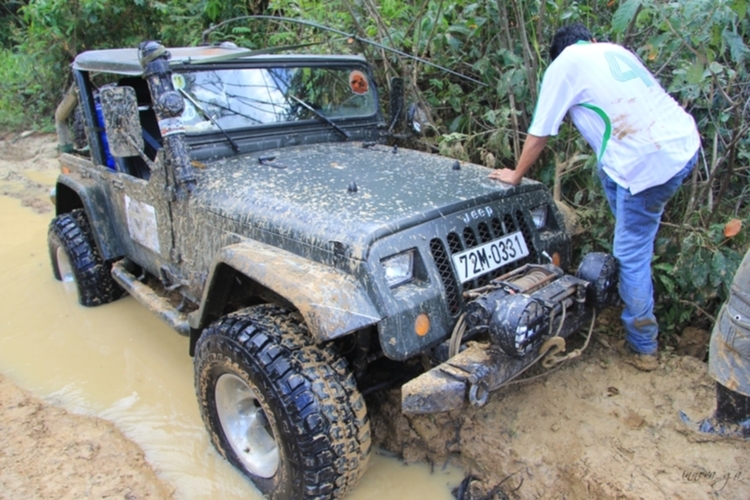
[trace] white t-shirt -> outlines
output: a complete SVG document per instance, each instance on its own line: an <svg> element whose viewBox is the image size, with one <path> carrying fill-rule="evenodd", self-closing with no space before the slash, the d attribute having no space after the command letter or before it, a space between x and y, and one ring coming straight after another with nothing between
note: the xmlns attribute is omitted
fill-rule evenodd
<svg viewBox="0 0 750 500"><path fill-rule="evenodd" d="M693 118L664 90L636 56L616 44L579 42L564 49L546 70L529 134L541 137L557 134L565 113L569 112L573 123L597 154L604 170L613 180L633 194L666 182L686 165L700 147L700 139Z"/></svg>

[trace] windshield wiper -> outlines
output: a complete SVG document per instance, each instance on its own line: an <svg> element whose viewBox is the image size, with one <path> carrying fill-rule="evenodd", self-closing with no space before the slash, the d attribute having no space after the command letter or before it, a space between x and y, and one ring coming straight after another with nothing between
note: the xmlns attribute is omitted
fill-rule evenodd
<svg viewBox="0 0 750 500"><path fill-rule="evenodd" d="M230 144L235 153L239 152L239 146L218 123L215 119L208 114L199 103L188 94L184 89L180 88L179 91L202 115L213 123L223 134Z"/></svg>
<svg viewBox="0 0 750 500"><path fill-rule="evenodd" d="M304 107L309 111L325 122L330 125L338 132L344 136L347 140L351 137L349 133L323 114L305 102L295 96L290 94L289 97Z"/></svg>

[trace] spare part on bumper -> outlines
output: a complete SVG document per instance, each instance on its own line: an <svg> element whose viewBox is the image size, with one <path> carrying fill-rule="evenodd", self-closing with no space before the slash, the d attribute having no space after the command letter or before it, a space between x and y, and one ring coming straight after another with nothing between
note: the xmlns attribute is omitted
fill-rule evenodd
<svg viewBox="0 0 750 500"><path fill-rule="evenodd" d="M493 280L486 286L465 292L464 296L467 301L464 318L465 330L458 333L467 337L483 334L488 335L489 343L471 342L460 352L434 368L402 386L402 412L407 413L437 413L462 408L468 400L471 404L481 406L487 401L488 394L518 374L540 357L540 347L544 341L553 337L565 338L580 328L594 313L614 303L617 298L617 263L612 255L601 253L590 253L584 258L575 276L567 275L555 265L525 265Z"/></svg>

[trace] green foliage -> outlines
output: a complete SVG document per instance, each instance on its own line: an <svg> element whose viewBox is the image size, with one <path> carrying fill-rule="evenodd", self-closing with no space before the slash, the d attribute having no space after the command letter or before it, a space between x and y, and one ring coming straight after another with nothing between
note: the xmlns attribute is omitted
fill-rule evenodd
<svg viewBox="0 0 750 500"><path fill-rule="evenodd" d="M693 316L696 309L704 315L709 311L717 311L719 307L728 297L734 275L744 255L738 248L746 248L749 241L746 231L737 236L735 241L724 237L724 223L711 224L708 229L684 228L658 240L653 264L655 288L658 296L669 299L662 301L658 317L662 331L668 334L678 333L681 329ZM749 218L744 221L746 226L750 222Z"/></svg>
<svg viewBox="0 0 750 500"><path fill-rule="evenodd" d="M21 25L18 15L18 11L23 4L20 0L0 0L0 48L10 48L13 44L13 34Z"/></svg>
<svg viewBox="0 0 750 500"><path fill-rule="evenodd" d="M17 91L18 87L29 79L31 69L28 64L24 64L24 59L10 49L0 49L0 67L2 71L0 78L0 123L8 127L22 127L25 125L23 119L24 113L23 102L27 99L19 98Z"/></svg>
<svg viewBox="0 0 750 500"><path fill-rule="evenodd" d="M619 7L612 17L611 25L613 34L621 34L625 32L634 18L641 6L642 0L626 0L625 2L621 3Z"/></svg>
<svg viewBox="0 0 750 500"><path fill-rule="evenodd" d="M71 2L64 0L32 0L18 10L18 19L23 28L12 34L16 44L12 57L4 57L0 69L0 80L4 94L9 96L0 101L0 126L22 126L50 127L56 104L70 84L69 64L79 52L92 48L103 48L136 44L150 33L154 27L155 12L142 1L128 1L82 0Z"/></svg>

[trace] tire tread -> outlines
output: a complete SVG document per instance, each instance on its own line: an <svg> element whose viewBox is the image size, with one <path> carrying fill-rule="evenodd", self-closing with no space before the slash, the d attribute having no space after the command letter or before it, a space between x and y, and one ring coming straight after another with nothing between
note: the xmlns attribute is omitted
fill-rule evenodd
<svg viewBox="0 0 750 500"><path fill-rule="evenodd" d="M68 255L75 279L78 292L79 304L90 307L108 303L118 299L124 295L124 291L114 280L111 275L111 265L104 262L99 253L93 238L93 234L85 212L80 208L67 213L59 215L51 221L48 233L48 244L54 277L58 280L62 279L58 265L56 252L61 246Z"/></svg>
<svg viewBox="0 0 750 500"><path fill-rule="evenodd" d="M371 448L370 425L365 404L344 359L329 345L314 345L300 316L276 305L262 305L248 308L220 319L208 328L200 338L196 352L196 387L200 399L200 367L209 350L201 348L218 335L235 342L251 358L257 362L270 379L279 403L294 424L289 431L294 437L299 451L298 464L301 484L295 486L294 498L341 498L358 482L365 470ZM204 421L213 436L205 407L201 404ZM265 492L273 497L273 492Z"/></svg>

